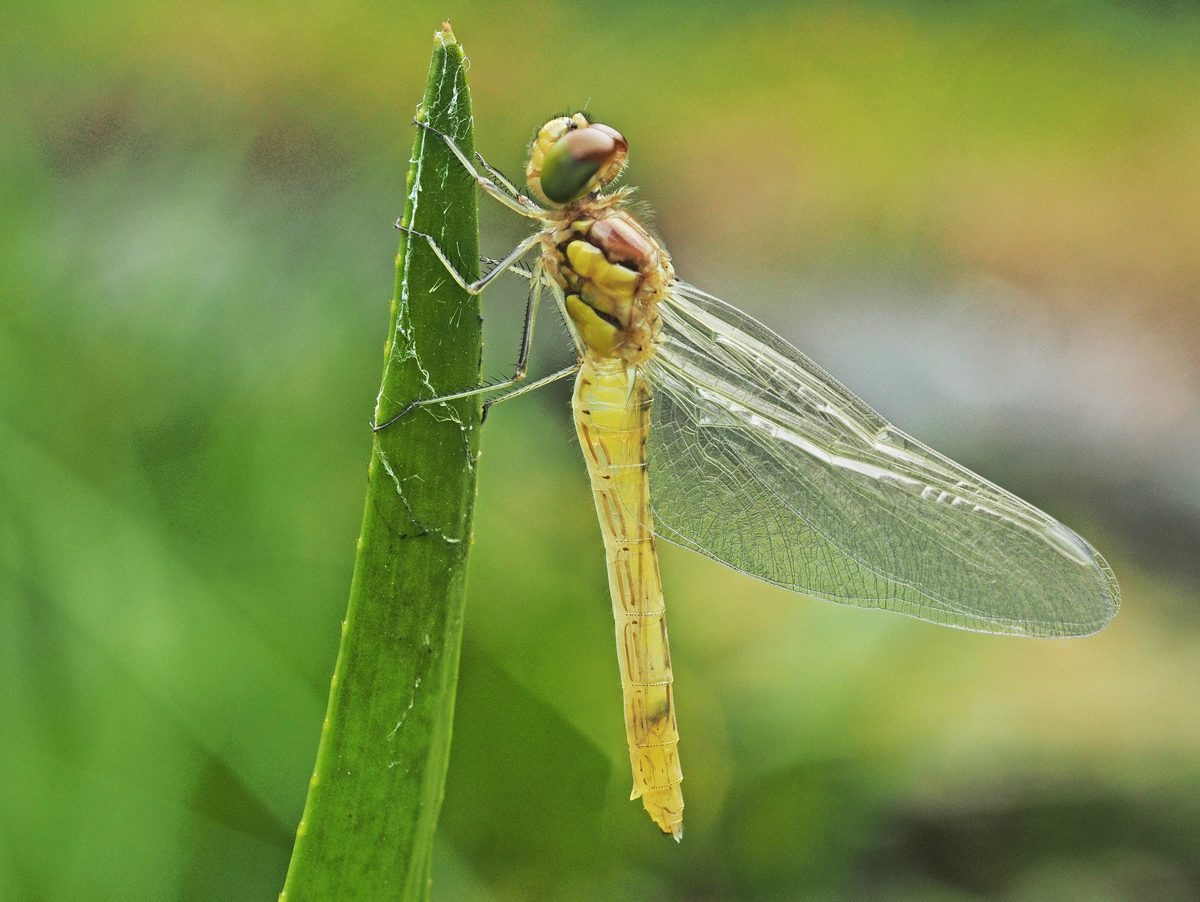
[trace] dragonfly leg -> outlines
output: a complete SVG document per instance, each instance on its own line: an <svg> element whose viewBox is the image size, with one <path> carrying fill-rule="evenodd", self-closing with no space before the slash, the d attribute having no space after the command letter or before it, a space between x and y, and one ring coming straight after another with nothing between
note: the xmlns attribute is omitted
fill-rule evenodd
<svg viewBox="0 0 1200 902"><path fill-rule="evenodd" d="M480 174L452 138L429 124L420 120L413 120L419 127L440 137L470 175L485 192L519 214L534 219L544 220L548 215L546 211L514 190L514 197L507 194L490 179ZM488 172L495 174L494 170L485 163ZM501 176L501 180L511 188L511 184Z"/></svg>
<svg viewBox="0 0 1200 902"><path fill-rule="evenodd" d="M531 281L531 288L526 308L522 339L517 365L512 377L506 380L463 391L427 399L417 399L411 402L397 414L381 424L372 422L372 430L378 432L398 421L414 409L431 404L464 398L510 387L522 381L526 374L537 312L540 301L543 282L540 262L535 263ZM458 277L451 268L451 273Z"/></svg>
<svg viewBox="0 0 1200 902"><path fill-rule="evenodd" d="M581 364L577 362L554 373L530 383L524 384L510 391L486 401L483 406L482 418L485 422L489 409L496 404L530 392L576 373L579 371Z"/></svg>
<svg viewBox="0 0 1200 902"><path fill-rule="evenodd" d="M488 173L501 189L513 196L518 202L529 201L502 172L490 164L476 151L475 156L476 160L480 167Z"/></svg>
<svg viewBox="0 0 1200 902"><path fill-rule="evenodd" d="M540 235L536 233L523 240L507 257L500 261L488 261L494 263L493 268L478 280L469 282L458 272L432 236L415 230L403 225L398 220L394 227L410 236L424 239L457 284L469 293L475 295L480 294L487 285L499 275L515 266L520 260L540 239Z"/></svg>
<svg viewBox="0 0 1200 902"><path fill-rule="evenodd" d="M528 281L531 276L531 267L522 261L518 261L509 266L509 271L520 276ZM481 254L480 259L481 264L492 266L498 265L501 261Z"/></svg>
<svg viewBox="0 0 1200 902"><path fill-rule="evenodd" d="M585 348L578 334L571 326L571 320L566 307L565 295L556 282L549 280L544 283L554 296L564 323L566 324L578 351L581 355L585 353ZM533 268L528 268L518 261L509 267L509 271L527 280L534 279ZM491 265L497 265L498 261L485 257L481 257L481 261Z"/></svg>

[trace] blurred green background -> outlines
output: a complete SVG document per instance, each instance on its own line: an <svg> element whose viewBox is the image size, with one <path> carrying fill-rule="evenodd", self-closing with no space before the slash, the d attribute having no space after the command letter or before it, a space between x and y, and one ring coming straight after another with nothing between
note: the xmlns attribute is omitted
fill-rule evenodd
<svg viewBox="0 0 1200 902"><path fill-rule="evenodd" d="M563 387L497 407L485 428L458 716L433 882L433 899L1200 900L1200 12L1172 2L612 3L8 2L0 18L0 900L269 900L281 887L315 754L360 521L404 180L434 30L448 15L470 58L479 150L514 176L534 129L551 114L584 106L630 138L631 172L683 277L740 305L792 340L902 427L1067 521L1106 554L1125 590L1123 612L1089 640L1037 641L974 635L790 596L672 547L663 550L688 806L687 838L677 847L632 803L601 541ZM516 280L486 297L488 376L504 373L515 359L523 286ZM526 225L486 204L484 249L506 251ZM535 366L540 373L570 356L547 315Z"/></svg>

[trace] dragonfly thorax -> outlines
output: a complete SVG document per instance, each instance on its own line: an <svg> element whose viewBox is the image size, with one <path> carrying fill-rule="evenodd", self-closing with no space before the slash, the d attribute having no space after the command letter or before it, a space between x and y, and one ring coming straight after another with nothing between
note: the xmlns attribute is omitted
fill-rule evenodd
<svg viewBox="0 0 1200 902"><path fill-rule="evenodd" d="M550 119L539 131L530 150L527 179L533 194L552 205L551 211L538 211L548 227L542 234L544 267L563 291L567 313L585 352L592 357L623 360L636 366L650 358L658 330L657 304L675 277L667 253L642 225L620 207L627 190L602 195L601 190L619 176L627 159L628 146L624 137L612 127L592 122L584 113Z"/></svg>
<svg viewBox="0 0 1200 902"><path fill-rule="evenodd" d="M621 358L636 366L652 356L658 328L657 304L675 276L667 253L640 223L626 212L599 202L578 204L578 216L556 224L544 234L544 265L565 293L567 312L588 354L604 358Z"/></svg>

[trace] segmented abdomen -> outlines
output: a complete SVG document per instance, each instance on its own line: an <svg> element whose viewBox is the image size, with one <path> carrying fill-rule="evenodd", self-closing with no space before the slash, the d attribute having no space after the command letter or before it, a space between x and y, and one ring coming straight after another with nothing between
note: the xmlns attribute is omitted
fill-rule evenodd
<svg viewBox="0 0 1200 902"><path fill-rule="evenodd" d="M651 400L647 383L634 367L619 359L596 359L589 355L583 360L573 399L577 431L588 466L599 519L605 543L624 696L625 719L634 780L633 798L641 797L647 811L664 832L682 836L682 782L663 596L654 537L650 527L651 515L645 451Z"/></svg>

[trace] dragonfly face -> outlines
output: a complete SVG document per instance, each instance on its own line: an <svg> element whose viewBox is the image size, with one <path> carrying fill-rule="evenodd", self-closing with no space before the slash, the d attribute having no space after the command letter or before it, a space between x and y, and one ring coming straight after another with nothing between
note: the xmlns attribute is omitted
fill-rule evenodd
<svg viewBox="0 0 1200 902"><path fill-rule="evenodd" d="M540 129L532 147L527 172L527 181L535 196L554 206L566 205L602 188L617 178L624 167L628 149L626 140L619 132L605 125L591 122L580 112L571 116L552 119Z"/></svg>

